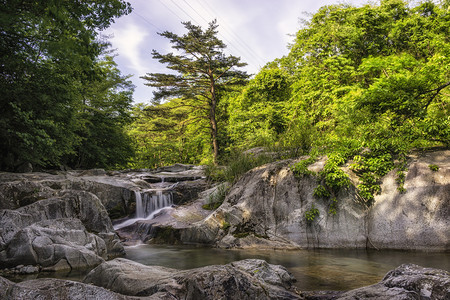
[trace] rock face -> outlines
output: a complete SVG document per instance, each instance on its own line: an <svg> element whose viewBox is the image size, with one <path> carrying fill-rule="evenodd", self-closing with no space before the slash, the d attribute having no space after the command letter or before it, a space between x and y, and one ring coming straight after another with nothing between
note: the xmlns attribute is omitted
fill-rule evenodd
<svg viewBox="0 0 450 300"><path fill-rule="evenodd" d="M35 265L48 270L60 270L93 267L101 263L106 259L116 257L124 254L124 249L113 229L111 222L105 209L99 199L93 194L82 191L64 191L57 197L38 201L15 210L0 210L0 261L4 267L13 267L22 264Z"/></svg>
<svg viewBox="0 0 450 300"><path fill-rule="evenodd" d="M83 282L96 285L122 294L136 296L151 296L166 299L298 299L298 295L292 290L292 284L295 279L287 271L284 267L271 265L261 260L244 260L225 265L219 265L187 270L178 270L154 266L146 266L124 259L119 258L103 263L88 274Z"/></svg>
<svg viewBox="0 0 450 300"><path fill-rule="evenodd" d="M446 251L450 249L450 150L442 150L409 157L405 183L406 193L397 192L395 169L383 178L381 194L375 196L375 204L369 208L360 202L354 187L349 188L338 195L337 214L328 214L329 204L324 201L315 199L313 192L318 183L315 176L305 176L300 179L294 177L289 167L297 161L289 160L265 165L248 172L232 187L223 204L215 212L204 219L184 228L177 229L174 235L179 237L180 242L205 244L228 248L236 247L281 248L303 247L314 248L362 248L424 250ZM312 208L312 204L320 213L314 222L306 222L305 213ZM309 169L316 172L322 170L326 157L309 166ZM343 167L353 181L355 187L358 183L356 176L347 168ZM431 171L429 164L439 165L439 171Z"/></svg>
<svg viewBox="0 0 450 300"><path fill-rule="evenodd" d="M152 183L169 182L173 183L178 182L173 189L173 199L176 204L181 204L196 198L198 193L206 189L208 185L204 179L204 172L202 168L197 166L177 164L173 166L152 170L106 172L100 169L77 171L63 171L52 174L48 173L10 173L0 172L0 209L15 209L38 201L56 196L63 190L78 190L91 192L98 197L112 218L120 218L135 213L135 191L144 191L153 188Z"/></svg>
<svg viewBox="0 0 450 300"><path fill-rule="evenodd" d="M450 273L442 270L426 268L411 264L405 264L389 272L380 283L370 286L350 291L341 295L338 299L346 300L355 299L390 299L394 300L415 299L429 299L433 300L450 299Z"/></svg>

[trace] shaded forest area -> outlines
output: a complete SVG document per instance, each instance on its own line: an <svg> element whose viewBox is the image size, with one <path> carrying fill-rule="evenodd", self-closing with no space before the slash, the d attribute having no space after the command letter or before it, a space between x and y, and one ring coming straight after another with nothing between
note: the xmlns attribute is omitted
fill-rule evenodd
<svg viewBox="0 0 450 300"><path fill-rule="evenodd" d="M132 121L130 112L132 101L133 88L126 76L121 75L115 63L107 41L101 40L99 31L109 26L116 18L131 12L130 4L120 0L106 1L57 1L5 0L0 6L0 112L0 169L8 171L25 171L33 169L62 167L81 168L90 168L97 167L112 168L124 166L133 154L133 143L124 130L124 126Z"/></svg>
<svg viewBox="0 0 450 300"><path fill-rule="evenodd" d="M0 136L1 170L16 171L31 164L35 169L65 166L72 168L150 168L177 163L208 164L217 180L224 179L224 174L214 168L215 164L245 164L238 153L258 146L279 154L277 158L328 155L328 175L339 185L338 166L352 159L354 169L361 177L360 193L369 201L378 188L376 182L391 169L398 168L399 189L404 175L405 155L413 148L448 147L450 139L450 18L450 1L414 3L398 0L383 0L377 5L352 6L344 4L325 6L304 21L286 56L270 62L249 80L239 69L243 63L223 54L224 45L216 38L214 22L204 31L187 23L185 36L163 33L185 56L176 57L154 52L154 58L178 71L179 75L171 77L149 73L145 77L149 85L159 87L154 103L131 106L133 89L127 77L120 74L108 49L108 42L98 40L97 30L108 26L114 18L131 12L130 6L122 1L86 1L81 4L75 1L45 1L45 5L29 1L6 1L1 10L1 103ZM201 77L213 70L223 71L209 77ZM215 130L210 116L214 104ZM207 63L200 58L205 56L213 59ZM299 165L296 172L301 173L305 166ZM184 39L185 48L176 43Z"/></svg>

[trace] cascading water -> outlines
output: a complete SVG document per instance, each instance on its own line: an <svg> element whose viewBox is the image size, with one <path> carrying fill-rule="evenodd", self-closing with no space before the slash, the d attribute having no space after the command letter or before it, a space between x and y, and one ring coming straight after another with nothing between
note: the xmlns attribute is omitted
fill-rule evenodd
<svg viewBox="0 0 450 300"><path fill-rule="evenodd" d="M121 223L114 226L115 230L131 225L140 220L147 220L151 219L159 212L163 209L169 207L173 204L172 192L170 191L173 186L163 189L147 190L143 192L135 191L136 207L136 211L135 218L127 220Z"/></svg>
<svg viewBox="0 0 450 300"><path fill-rule="evenodd" d="M137 191L135 191L136 207L136 218L143 218L145 217L144 213L144 209L142 199L141 193Z"/></svg>
<svg viewBox="0 0 450 300"><path fill-rule="evenodd" d="M141 201L140 207L138 207L138 202L136 202L136 217L141 218L147 218L152 215L156 211L169 206L173 204L172 198L172 194L169 192L164 192L161 190L155 190L157 191L146 192L143 194L143 198Z"/></svg>

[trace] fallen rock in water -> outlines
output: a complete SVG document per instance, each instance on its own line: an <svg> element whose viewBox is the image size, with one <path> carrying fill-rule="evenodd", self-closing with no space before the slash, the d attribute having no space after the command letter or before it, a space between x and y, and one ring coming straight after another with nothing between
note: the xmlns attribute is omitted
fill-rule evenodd
<svg viewBox="0 0 450 300"><path fill-rule="evenodd" d="M394 300L417 299L426 299L435 300L450 299L450 273L446 271L432 268L425 268L412 264L405 264L387 273L387 274L380 283L347 292L341 295L338 299L346 300L355 299L389 299Z"/></svg>
<svg viewBox="0 0 450 300"><path fill-rule="evenodd" d="M188 270L178 270L155 266L147 266L125 259L119 258L101 264L87 275L84 282L106 288L118 293L135 296L150 296L155 295L171 297L175 299L299 299L293 288L292 284L295 280L291 274L282 266L272 265L262 260L251 259L234 262L226 265L217 265Z"/></svg>
<svg viewBox="0 0 450 300"><path fill-rule="evenodd" d="M137 297L131 297L118 294L107 290L103 288L82 283L73 281L56 279L40 279L32 280L16 283L10 281L0 276L0 298L3 299L17 300L30 299L59 299L70 300L93 299L123 300L130 299L140 299Z"/></svg>

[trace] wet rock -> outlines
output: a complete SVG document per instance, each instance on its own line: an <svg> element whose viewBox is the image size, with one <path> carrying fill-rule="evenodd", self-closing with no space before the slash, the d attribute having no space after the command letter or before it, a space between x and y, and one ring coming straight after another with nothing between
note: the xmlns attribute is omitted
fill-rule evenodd
<svg viewBox="0 0 450 300"><path fill-rule="evenodd" d="M146 266L124 259L119 258L102 264L90 272L83 282L103 287L122 294L140 296L171 295L176 299L299 299L298 295L293 291L292 284L295 279L287 271L284 267L271 265L261 260L244 260L225 265L211 266L188 270L178 270L155 266Z"/></svg>
<svg viewBox="0 0 450 300"><path fill-rule="evenodd" d="M111 221L108 216L107 212L97 197L90 193L82 191L63 191L58 197L42 200L20 208L15 210L0 210L1 219L0 220L0 250L12 237L19 230L39 221L62 218L75 218L80 219L88 231L95 233L114 233ZM110 249L114 249L113 244Z"/></svg>
<svg viewBox="0 0 450 300"><path fill-rule="evenodd" d="M0 299L7 299L6 296L8 291L14 284L14 282L10 281L9 280L5 278L0 276Z"/></svg>
<svg viewBox="0 0 450 300"><path fill-rule="evenodd" d="M394 300L415 299L426 299L435 300L450 299L450 273L443 270L429 268L425 268L412 264L405 264L387 273L387 274L380 283L366 287L350 291L341 295L338 299L346 300L355 299L390 299Z"/></svg>
<svg viewBox="0 0 450 300"><path fill-rule="evenodd" d="M74 171L58 171L47 173L42 172L28 173L12 173L0 172L0 209L16 209L22 206L28 205L40 200L57 196L63 190L79 190L91 192L96 195L113 218L122 218L135 212L133 192L153 188L151 182L160 183L164 181L173 183L178 182L193 181L193 183L184 183L180 185L174 196L176 204L194 200L199 191L205 189L204 172L202 167L178 164L154 170L126 171L106 172L101 169Z"/></svg>

